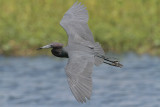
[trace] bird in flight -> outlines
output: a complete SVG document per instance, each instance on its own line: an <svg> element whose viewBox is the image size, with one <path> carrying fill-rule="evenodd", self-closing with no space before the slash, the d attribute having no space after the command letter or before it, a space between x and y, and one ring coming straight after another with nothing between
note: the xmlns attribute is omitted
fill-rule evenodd
<svg viewBox="0 0 160 107"><path fill-rule="evenodd" d="M65 69L69 86L76 100L81 103L86 102L87 98L89 101L92 93L92 69L95 64L97 66L103 63L118 67L122 67L122 64L119 63L119 61L113 61L106 57L104 52L101 46L98 42L95 42L92 33L89 28L87 22L88 24L88 13L85 6L80 3L76 2L77 3L74 3L72 7L66 12L61 21L60 24L64 29L66 32L68 36L68 44L65 48L62 43L57 43L55 42L45 46L38 48L38 50L41 49L48 48L52 48L51 52L54 56L64 58L68 58L68 62L66 67Z"/></svg>

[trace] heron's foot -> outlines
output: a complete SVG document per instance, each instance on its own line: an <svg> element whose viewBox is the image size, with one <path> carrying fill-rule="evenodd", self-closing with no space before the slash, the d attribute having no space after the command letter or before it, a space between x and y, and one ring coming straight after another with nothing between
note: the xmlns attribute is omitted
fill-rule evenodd
<svg viewBox="0 0 160 107"><path fill-rule="evenodd" d="M113 61L112 65L118 67L122 68L124 66L118 62L120 61Z"/></svg>

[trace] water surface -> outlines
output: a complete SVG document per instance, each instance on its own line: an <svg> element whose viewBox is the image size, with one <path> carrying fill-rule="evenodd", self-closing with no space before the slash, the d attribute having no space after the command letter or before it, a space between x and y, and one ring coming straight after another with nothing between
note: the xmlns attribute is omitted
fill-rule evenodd
<svg viewBox="0 0 160 107"><path fill-rule="evenodd" d="M58 60L52 57L45 56L33 57L6 57L0 56L0 107L99 107L156 107L160 107L160 58L146 55L139 56L135 54L126 54L121 56L123 56L121 61L124 66L123 68L115 68L104 64L98 67L94 67L93 78L93 93L90 101L85 104L81 104L76 101L72 94L70 90L67 82L65 73L64 68L68 60Z"/></svg>

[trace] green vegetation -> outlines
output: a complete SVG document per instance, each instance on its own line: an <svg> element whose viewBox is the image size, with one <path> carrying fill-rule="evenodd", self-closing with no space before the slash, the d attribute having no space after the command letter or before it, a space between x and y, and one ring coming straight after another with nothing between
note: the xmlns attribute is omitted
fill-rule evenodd
<svg viewBox="0 0 160 107"><path fill-rule="evenodd" d="M89 25L94 36L96 41L100 42L105 50L108 51L121 52L134 51L138 53L148 53L160 55L160 0L78 0L86 6L89 12ZM60 27L59 23L64 14L72 5L76 0L0 0L0 54L9 55L36 55L37 51L35 49L40 46L45 45L52 42L60 42L66 44L67 42L67 37L65 31Z"/></svg>

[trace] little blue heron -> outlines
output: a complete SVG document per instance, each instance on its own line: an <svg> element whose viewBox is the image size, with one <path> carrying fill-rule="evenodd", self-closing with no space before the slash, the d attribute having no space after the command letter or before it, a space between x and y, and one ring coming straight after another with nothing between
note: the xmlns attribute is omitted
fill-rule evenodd
<svg viewBox="0 0 160 107"><path fill-rule="evenodd" d="M89 100L91 96L92 90L92 77L91 77L93 65L95 64L97 66L103 63L118 67L122 67L122 64L119 63L119 61L113 61L106 57L104 52L101 46L98 42L95 42L91 32L88 26L88 13L85 6L80 3L76 2L77 3L74 3L72 7L66 12L61 21L60 24L64 29L66 32L68 36L68 45L65 47L63 47L63 44L59 43L55 43L55 42L48 45L42 47L37 49L52 48L51 53L52 51L52 54L58 57L65 58L69 58L67 65L65 69L69 86L70 86L71 91L78 102L82 102L80 103L86 102L87 98Z"/></svg>

